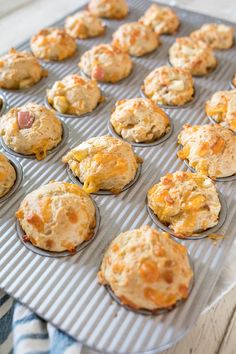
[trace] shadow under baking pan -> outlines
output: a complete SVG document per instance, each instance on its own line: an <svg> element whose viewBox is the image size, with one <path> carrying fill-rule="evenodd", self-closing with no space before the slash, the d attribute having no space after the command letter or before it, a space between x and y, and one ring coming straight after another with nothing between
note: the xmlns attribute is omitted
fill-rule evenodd
<svg viewBox="0 0 236 354"><path fill-rule="evenodd" d="M151 147L156 146L165 142L172 134L174 130L174 125L172 119L169 117L168 116L170 123L170 127L169 131L158 139L154 141L147 143L143 143L131 142L123 138L118 134L117 134L112 125L109 119L108 123L108 129L110 134L115 137L126 142L135 147L145 148L146 147Z"/></svg>
<svg viewBox="0 0 236 354"><path fill-rule="evenodd" d="M51 154L55 154L57 152L63 147L64 147L68 139L69 135L69 130L66 124L62 121L61 120L62 126L62 139L57 146L52 149L47 151L47 155L46 157ZM2 137L1 139L1 143L4 150L10 154L17 157L29 159L36 159L36 158L35 154L26 155L16 152L8 147L4 141Z"/></svg>
<svg viewBox="0 0 236 354"><path fill-rule="evenodd" d="M154 101L158 107L165 109L184 109L190 107L194 104L195 104L198 98L197 92L196 85L194 85L194 94L191 100L182 105L166 105L159 103L158 103ZM153 99L149 97L144 93L143 88L143 84L140 89L140 95L144 98L151 99L151 100Z"/></svg>
<svg viewBox="0 0 236 354"><path fill-rule="evenodd" d="M160 221L156 214L153 211L148 205L148 200L146 197L146 205L147 211L150 217L156 226L158 226L160 229L174 237L177 238L184 240L197 240L205 238L219 230L225 222L227 214L227 205L225 200L222 194L217 190L217 193L220 201L221 207L219 218L217 225L204 231L199 232L187 237L182 237L178 235L176 235L174 231Z"/></svg>
<svg viewBox="0 0 236 354"><path fill-rule="evenodd" d="M133 180L122 189L121 193L132 187L138 180L141 174L142 166L143 165L139 164L136 174ZM72 182L80 186L81 187L83 187L83 183L80 181L78 177L74 176L73 172L71 170L68 165L67 166L66 170L69 177ZM107 190L100 190L95 193L91 193L91 194L98 195L112 195L114 196L115 194Z"/></svg>
<svg viewBox="0 0 236 354"><path fill-rule="evenodd" d="M14 195L18 190L21 185L23 178L23 170L21 164L14 158L12 156L6 155L6 156L13 167L15 171L16 175L16 179L13 186L12 187L6 194L1 197L0 198L0 205Z"/></svg>
<svg viewBox="0 0 236 354"><path fill-rule="evenodd" d="M154 310L142 309L135 309L130 306L126 305L123 304L119 298L113 291L111 287L109 285L105 285L105 288L113 300L120 306L124 308L129 311L133 312L136 314L147 316L156 316L166 314L175 309L182 304L188 300L189 299L183 299L176 302L173 306L166 308ZM189 291L188 297L189 297L194 285L194 267L193 262L188 252L188 257L190 266L193 274L193 276L190 282ZM175 242L177 242L176 239Z"/></svg>
<svg viewBox="0 0 236 354"><path fill-rule="evenodd" d="M95 208L96 218L96 227L94 228L94 232L92 237L88 240L84 242L77 246L74 252L64 251L60 252L56 252L44 250L35 246L29 241L25 241L24 238L25 234L18 220L16 221L16 225L17 235L24 246L31 251L41 256L59 258L63 257L72 256L82 251L89 246L96 237L98 234L101 218L99 209L95 201L91 198Z"/></svg>

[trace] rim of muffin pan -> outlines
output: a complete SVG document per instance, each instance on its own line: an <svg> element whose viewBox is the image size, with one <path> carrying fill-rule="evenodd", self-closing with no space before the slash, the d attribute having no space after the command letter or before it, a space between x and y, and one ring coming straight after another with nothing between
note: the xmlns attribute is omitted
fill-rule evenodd
<svg viewBox="0 0 236 354"><path fill-rule="evenodd" d="M154 141L146 143L142 142L138 143L139 142L132 142L125 139L117 133L113 127L111 122L110 119L108 120L107 127L109 132L112 136L117 138L121 140L130 144L131 146L143 148L146 147L151 147L156 146L163 143L170 138L174 130L174 124L172 119L168 116L170 124L170 128L168 132L163 135L158 139Z"/></svg>
<svg viewBox="0 0 236 354"><path fill-rule="evenodd" d="M5 95L3 94L5 93L0 92L0 101L2 102L0 108L0 117L6 112L7 106L7 100Z"/></svg>
<svg viewBox="0 0 236 354"><path fill-rule="evenodd" d="M66 124L61 120L60 121L62 125L62 138L58 145L51 149L52 150L47 150L47 154L44 160L51 154L55 154L57 152L63 147L65 146L68 140L69 136L69 130ZM8 153L12 155L17 157L36 160L36 158L35 154L33 154L25 155L17 152L7 146L2 137L1 138L1 144L4 150Z"/></svg>
<svg viewBox="0 0 236 354"><path fill-rule="evenodd" d="M141 175L142 168L142 164L140 163L139 162L138 167L134 179L127 184L121 191L119 194L115 194L108 190L100 190L94 193L90 193L90 194L95 195L107 195L116 196L132 187L132 186L136 184L136 183L139 179ZM81 187L83 187L83 183L79 180L79 178L74 175L68 164L67 165L66 170L68 175L70 179L73 183L78 185Z"/></svg>
<svg viewBox="0 0 236 354"><path fill-rule="evenodd" d="M125 309L134 313L146 316L156 316L165 314L169 313L173 310L174 310L182 304L187 301L189 297L194 286L195 277L194 268L194 264L188 251L187 249L187 253L190 267L192 271L193 275L189 285L189 293L187 298L185 299L178 300L175 304L171 306L166 308L162 308L154 310L142 309L135 309L130 306L123 304L119 298L113 291L110 285L107 284L104 286L106 290L111 297L120 307L125 308ZM180 243L178 240L174 240L175 242Z"/></svg>
<svg viewBox="0 0 236 354"><path fill-rule="evenodd" d="M96 220L96 225L93 232L93 236L88 240L83 242L75 248L75 251L73 252L66 251L58 252L51 251L45 250L33 245L30 241L25 241L24 239L25 233L20 224L19 220L17 218L16 223L16 225L17 235L23 245L29 250L41 256L59 258L64 257L71 256L75 255L84 250L92 243L97 236L99 232L99 230L101 219L100 212L98 207L95 201L90 197L93 204L95 208Z"/></svg>
<svg viewBox="0 0 236 354"><path fill-rule="evenodd" d="M184 237L182 237L177 234L169 227L161 222L157 215L154 212L149 206L148 203L148 199L146 196L146 208L149 215L154 224L163 231L169 233L172 237L177 238L183 240L199 240L207 237L211 234L216 233L223 225L226 219L227 213L227 205L225 199L220 191L217 188L217 193L220 203L221 207L218 219L218 224L206 230L197 232L190 236Z"/></svg>
<svg viewBox="0 0 236 354"><path fill-rule="evenodd" d="M106 98L104 91L99 87L101 93L101 97L102 101L98 102L95 108L90 112L84 113L80 115L62 113L56 110L48 101L47 95L45 96L44 101L45 106L49 109L53 110L57 116L64 118L71 118L80 119L91 116L95 114L99 113L100 109L102 109L106 103Z"/></svg>
<svg viewBox="0 0 236 354"><path fill-rule="evenodd" d="M214 179L213 180L210 176L206 176L216 182L228 182L236 180L236 173L230 176L224 177L217 177ZM195 169L191 166L190 165L187 159L183 159L185 160L182 160L187 167L188 167L191 172L197 173L196 169ZM180 150L184 147L180 144L178 148L178 150Z"/></svg>
<svg viewBox="0 0 236 354"><path fill-rule="evenodd" d="M190 107L194 104L195 104L198 99L197 89L195 83L193 87L194 89L194 93L191 100L182 105L167 105L155 102L153 99L153 102L159 107L165 109L172 109L170 110L179 109L184 109ZM148 97L144 92L143 90L144 86L144 82L140 88L140 95L144 98L146 98L152 100L152 98Z"/></svg>
<svg viewBox="0 0 236 354"><path fill-rule="evenodd" d="M13 157L8 155L9 154L4 154L7 158L13 167L15 171L16 175L16 178L12 187L6 194L1 197L0 198L0 204L6 201L15 194L18 190L22 183L23 177L23 170L21 165L19 161L18 161L14 158Z"/></svg>

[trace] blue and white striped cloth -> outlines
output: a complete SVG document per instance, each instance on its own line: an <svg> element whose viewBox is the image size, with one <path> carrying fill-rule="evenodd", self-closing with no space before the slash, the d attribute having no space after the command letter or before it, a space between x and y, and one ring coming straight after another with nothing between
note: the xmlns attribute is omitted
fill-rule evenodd
<svg viewBox="0 0 236 354"><path fill-rule="evenodd" d="M82 346L72 338L43 320L24 306L14 300L1 290L0 291L0 354L84 354L93 353L86 350L82 350Z"/></svg>

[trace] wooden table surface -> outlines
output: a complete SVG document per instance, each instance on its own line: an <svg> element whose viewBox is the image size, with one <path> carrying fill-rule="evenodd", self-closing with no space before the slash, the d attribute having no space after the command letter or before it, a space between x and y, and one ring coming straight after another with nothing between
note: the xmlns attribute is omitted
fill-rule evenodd
<svg viewBox="0 0 236 354"><path fill-rule="evenodd" d="M226 293L222 297L214 299L214 294L210 306L200 317L194 328L189 333L189 334L173 347L162 354L236 354L236 287L228 285ZM15 46L26 39L39 30L64 16L86 2L83 0L71 0L67 1L63 0L0 0L0 28L1 38L0 53L6 52L11 47ZM236 23L236 0L159 0L164 3L177 6L229 20ZM231 271L232 265L236 266L235 259L235 247L232 251L231 258L220 279L221 283L224 281L224 277L229 277L229 271ZM92 352L84 348L82 354L91 354ZM232 280L236 280L234 274Z"/></svg>

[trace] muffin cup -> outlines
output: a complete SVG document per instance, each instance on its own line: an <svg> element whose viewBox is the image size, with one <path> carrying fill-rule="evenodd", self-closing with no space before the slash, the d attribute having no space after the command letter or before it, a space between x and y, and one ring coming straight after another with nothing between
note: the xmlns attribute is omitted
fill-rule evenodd
<svg viewBox="0 0 236 354"><path fill-rule="evenodd" d="M196 92L196 85L194 85L194 94L192 100L182 105L176 106L178 105L166 105L157 103L154 101L157 106L164 109L182 109L187 108L191 106L196 103L196 102L198 98ZM143 98L147 98L152 100L152 98L150 98L144 93L143 88L143 84L140 89L140 93Z"/></svg>
<svg viewBox="0 0 236 354"><path fill-rule="evenodd" d="M129 311L134 312L134 313L146 316L156 316L169 313L171 311L183 303L189 299L185 299L179 300L173 306L166 308L154 310L142 309L135 309L127 305L124 305L120 300L118 296L114 293L112 289L109 285L105 285L105 288L113 300L120 306L124 308ZM193 276L190 282L189 290L189 294L188 297L189 297L193 288L194 284L194 267L193 262L188 252L188 255L189 263L193 273ZM175 240L175 242L179 242L177 241Z"/></svg>
<svg viewBox="0 0 236 354"><path fill-rule="evenodd" d="M40 248L35 246L29 241L25 241L24 238L25 233L24 232L18 220L16 220L16 226L17 234L20 240L25 246L27 248L31 251L41 256L50 257L60 258L63 257L72 256L84 250L94 240L98 233L101 219L99 209L97 205L93 199L91 198L95 208L96 216L96 226L94 229L94 233L92 237L87 241L85 241L76 247L76 249L73 253L68 251L56 252L44 250Z"/></svg>
<svg viewBox="0 0 236 354"><path fill-rule="evenodd" d="M210 178L214 181L219 182L228 182L236 180L236 174L233 175L225 177L217 177L214 179L212 179L212 178L208 176ZM192 167L190 165L187 159L185 159L183 160L185 164L190 170L192 172L196 173L197 171ZM182 146L181 144L179 147L179 151L182 147Z"/></svg>
<svg viewBox="0 0 236 354"><path fill-rule="evenodd" d="M0 118L5 112L7 107L7 103L5 95L2 93L0 93L0 101L2 102L2 106L0 108Z"/></svg>
<svg viewBox="0 0 236 354"><path fill-rule="evenodd" d="M62 139L57 146L52 149L47 151L47 154L45 158L47 158L48 155L53 154L54 154L60 150L66 143L68 139L69 135L69 130L66 124L62 121L61 120L62 126ZM6 152L17 157L19 157L29 159L36 159L35 155L34 154L28 155L26 155L16 152L8 147L4 141L3 138L1 138L1 142L2 146Z"/></svg>
<svg viewBox="0 0 236 354"><path fill-rule="evenodd" d="M169 131L158 139L149 143L143 143L131 142L121 137L114 129L109 119L108 123L108 129L110 134L115 137L126 142L135 147L152 147L161 144L167 140L172 134L174 130L174 125L172 119L168 117L170 122L170 127Z"/></svg>
<svg viewBox="0 0 236 354"><path fill-rule="evenodd" d="M215 67L210 69L206 74L198 75L193 75L193 74L191 75L195 78L204 78L213 73L218 72L218 71L220 67L219 61L217 57L216 60L216 65ZM168 56L168 60L167 61L170 66L174 67L174 64L173 66Z"/></svg>
<svg viewBox="0 0 236 354"><path fill-rule="evenodd" d="M226 219L227 213L227 205L225 200L222 194L217 190L217 191L221 206L218 223L213 227L206 230L187 237L183 237L176 235L174 231L160 221L153 211L148 205L148 200L146 197L146 205L147 211L154 224L164 231L168 233L173 237L185 240L197 240L202 239L207 237L211 234L214 233L219 230L224 223Z"/></svg>
<svg viewBox="0 0 236 354"><path fill-rule="evenodd" d="M230 88L234 90L236 90L236 86L234 85L233 80L234 76L229 83Z"/></svg>
<svg viewBox="0 0 236 354"><path fill-rule="evenodd" d="M101 102L98 102L97 106L90 112L84 113L80 115L66 114L64 114L56 110L48 101L47 95L46 97L45 95L44 103L47 108L53 110L58 116L66 118L74 118L78 119L87 117L93 115L93 114L97 114L101 108L105 105L106 101L106 99L105 99ZM105 96L101 90L101 97L103 97L105 98Z"/></svg>
<svg viewBox="0 0 236 354"><path fill-rule="evenodd" d="M134 178L130 183L125 186L119 194L125 191L134 185L138 180L141 174L142 166L143 165L139 164L136 174ZM78 177L75 177L73 173L69 167L69 165L67 165L67 173L71 181L76 184L82 187L83 187L83 182L82 184ZM114 196L115 194L109 191L105 190L100 190L95 193L91 193L91 194L98 195L112 195Z"/></svg>
<svg viewBox="0 0 236 354"><path fill-rule="evenodd" d="M9 161L14 168L16 173L16 179L13 186L12 187L4 196L0 197L0 204L6 201L15 194L16 194L18 190L21 185L23 177L23 170L21 164L14 158L8 155L7 156L7 157Z"/></svg>

